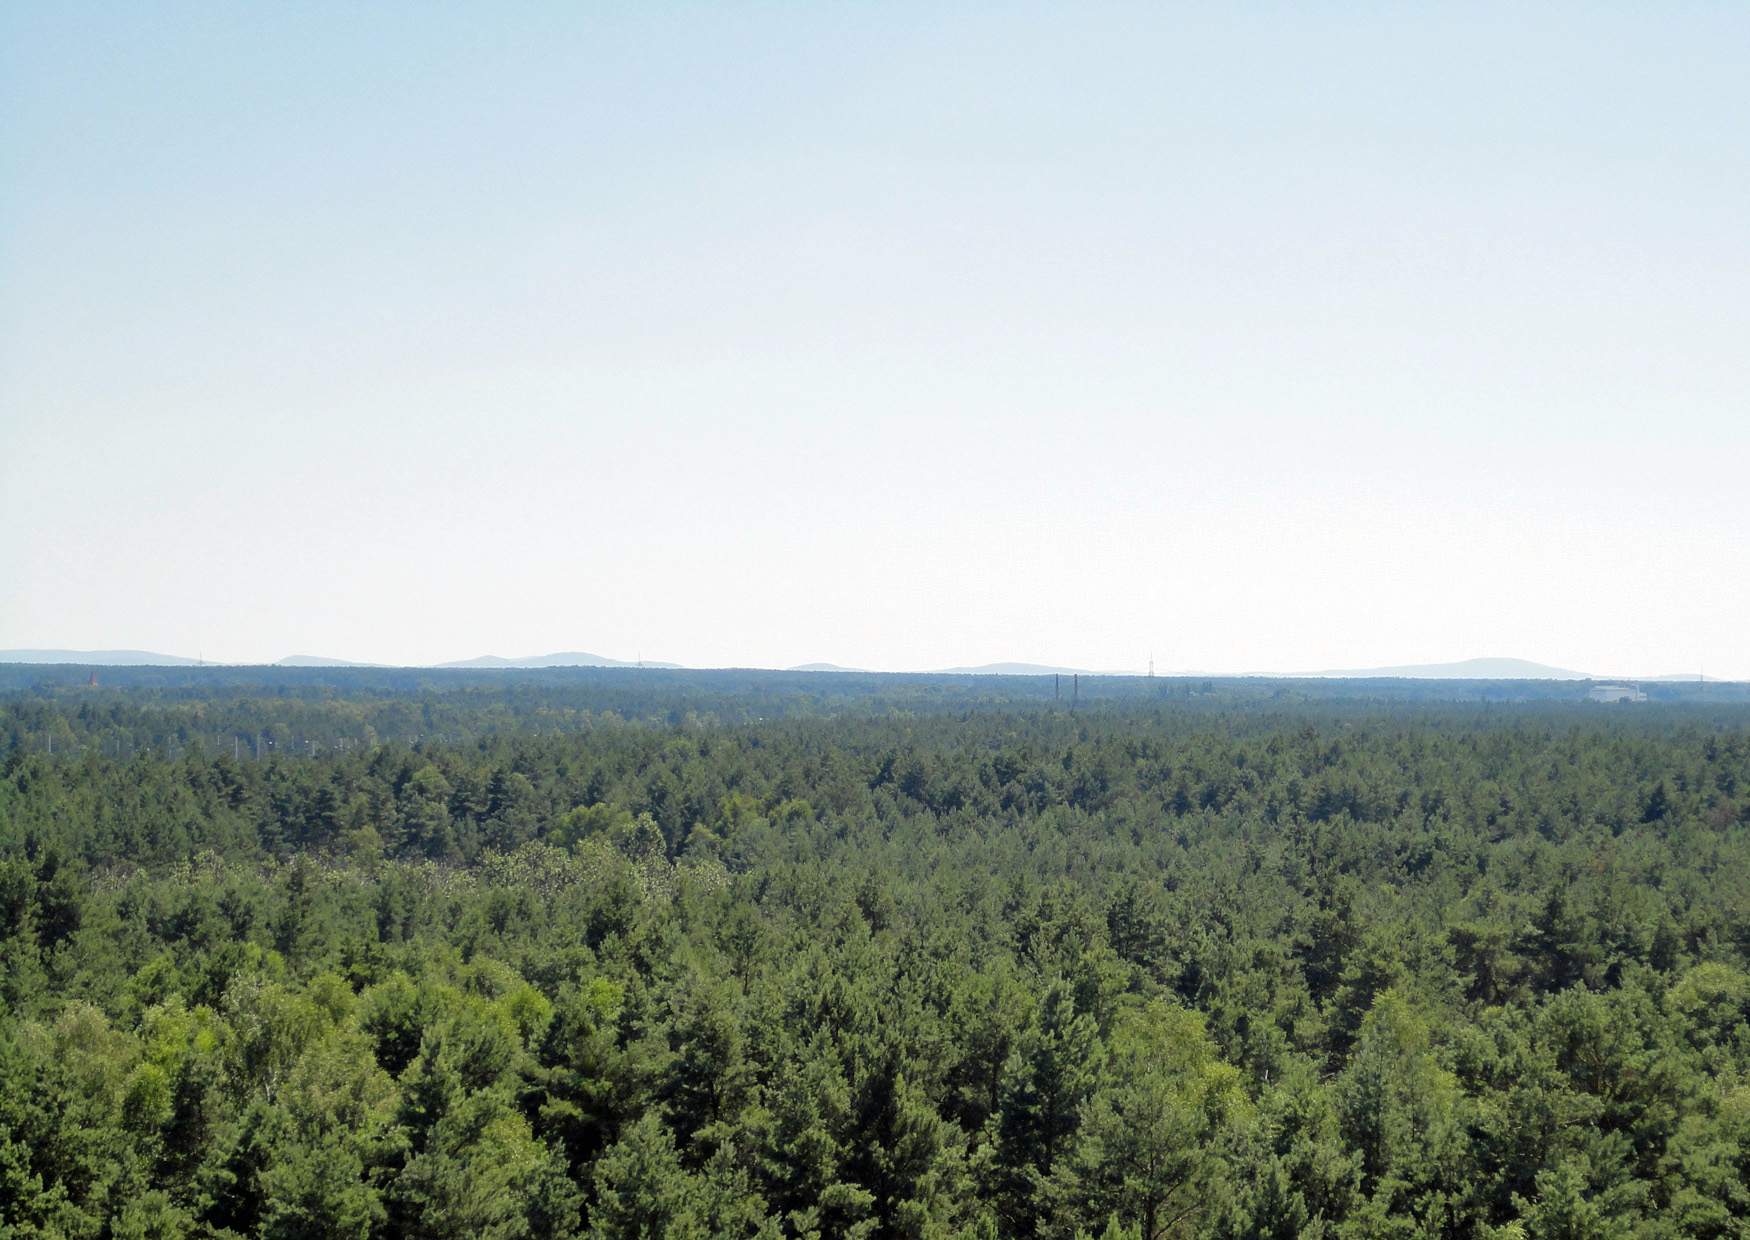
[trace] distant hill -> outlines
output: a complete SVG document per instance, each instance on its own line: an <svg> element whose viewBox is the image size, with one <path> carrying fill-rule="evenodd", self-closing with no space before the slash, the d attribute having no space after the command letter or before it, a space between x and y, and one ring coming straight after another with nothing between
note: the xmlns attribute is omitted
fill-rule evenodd
<svg viewBox="0 0 1750 1240"><path fill-rule="evenodd" d="M311 668L334 667L372 667L381 665L322 656L300 655L290 655L278 660L273 666Z"/></svg>
<svg viewBox="0 0 1750 1240"><path fill-rule="evenodd" d="M786 670L794 672L827 672L850 673L864 673L866 669L848 667L826 662L814 662L795 666Z"/></svg>
<svg viewBox="0 0 1750 1240"><path fill-rule="evenodd" d="M957 675L1090 675L1096 674L1084 669L1051 666L1014 662L999 662L985 665L942 669L938 674Z"/></svg>
<svg viewBox="0 0 1750 1240"><path fill-rule="evenodd" d="M1569 670L1513 658L1474 658L1450 663L1323 671L1305 674L1314 677L1355 678L1554 680L1588 680L1596 678L1586 673Z"/></svg>
<svg viewBox="0 0 1750 1240"><path fill-rule="evenodd" d="M585 652L565 652L552 654L509 658L487 654L472 659L436 664L441 668L524 668L577 667L679 669L681 665L656 661L632 662L610 659Z"/></svg>
<svg viewBox="0 0 1750 1240"><path fill-rule="evenodd" d="M80 651L74 650L0 650L0 663L33 664L70 664L116 666L196 666L199 660L147 651L129 650Z"/></svg>

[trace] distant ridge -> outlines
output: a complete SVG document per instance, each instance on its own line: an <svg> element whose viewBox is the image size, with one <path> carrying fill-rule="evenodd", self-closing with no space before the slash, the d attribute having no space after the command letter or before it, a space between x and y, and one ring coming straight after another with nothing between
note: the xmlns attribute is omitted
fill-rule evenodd
<svg viewBox="0 0 1750 1240"><path fill-rule="evenodd" d="M563 652L558 653L510 658L493 655L484 655L472 659L436 664L438 668L462 669L467 668L522 668L577 667L678 669L682 665L653 661L631 662L611 659L585 652Z"/></svg>
<svg viewBox="0 0 1750 1240"><path fill-rule="evenodd" d="M1515 658L1474 658L1450 663L1396 666L1365 669L1331 670L1302 674L1309 677L1352 678L1554 680L1589 680L1597 678L1587 673L1564 669Z"/></svg>
<svg viewBox="0 0 1750 1240"><path fill-rule="evenodd" d="M1173 671L1162 674L1167 677L1230 677L1461 680L1546 680L1676 684L1704 682L1699 672L1674 672L1648 676L1606 676L1514 658L1484 657L1451 662L1298 672L1260 671L1249 672ZM218 662L137 649L83 650L49 648L0 650L0 664L26 665L149 666L174 667L221 666L264 666L303 669L385 668L399 665L306 654L291 654L267 664L233 660ZM685 665L669 662L616 660L581 650L515 657L489 655L422 666L436 670L491 669L588 668L685 670ZM1009 661L911 672L915 675L1014 676L1141 676L1139 671L1103 670ZM815 660L781 669L788 672L871 674L868 669ZM1704 683L1732 684L1731 678L1710 675Z"/></svg>
<svg viewBox="0 0 1750 1240"><path fill-rule="evenodd" d="M201 661L185 657L138 650L111 650L89 651L51 649L47 650L0 650L0 663L33 664L68 664L118 666L196 666Z"/></svg>
<svg viewBox="0 0 1750 1240"><path fill-rule="evenodd" d="M984 665L943 669L935 674L958 675L1092 675L1098 674L1085 669L1051 666L1014 662L999 662Z"/></svg>

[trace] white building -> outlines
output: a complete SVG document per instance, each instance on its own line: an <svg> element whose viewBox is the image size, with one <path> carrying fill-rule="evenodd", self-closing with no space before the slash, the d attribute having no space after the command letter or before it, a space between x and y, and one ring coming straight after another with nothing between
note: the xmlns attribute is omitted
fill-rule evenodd
<svg viewBox="0 0 1750 1240"><path fill-rule="evenodd" d="M1645 693L1634 687L1621 685L1599 685L1589 690L1588 701L1604 703L1633 702L1644 702L1648 699Z"/></svg>

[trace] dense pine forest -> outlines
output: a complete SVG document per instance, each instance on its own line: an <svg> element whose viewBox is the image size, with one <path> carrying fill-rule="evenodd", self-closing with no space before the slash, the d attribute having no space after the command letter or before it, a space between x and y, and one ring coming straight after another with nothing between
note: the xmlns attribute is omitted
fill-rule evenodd
<svg viewBox="0 0 1750 1240"><path fill-rule="evenodd" d="M1750 1237L1750 704L1728 687L1656 689L1648 704L1593 706L1574 685L1082 680L909 677L664 672L489 673L5 668L0 692L0 1237L1095 1237Z"/></svg>

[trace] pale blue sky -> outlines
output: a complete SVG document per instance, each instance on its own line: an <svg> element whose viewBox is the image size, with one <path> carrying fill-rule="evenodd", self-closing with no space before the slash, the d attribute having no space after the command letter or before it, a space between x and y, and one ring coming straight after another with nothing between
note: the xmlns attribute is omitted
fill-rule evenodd
<svg viewBox="0 0 1750 1240"><path fill-rule="evenodd" d="M695 5L10 5L0 15L0 646L141 647L243 661L303 652L396 662L576 649L705 665L831 661L897 669L1015 658L1104 667L1291 670L1510 654L1606 673L1750 672L1750 9L1734 5Z"/></svg>

